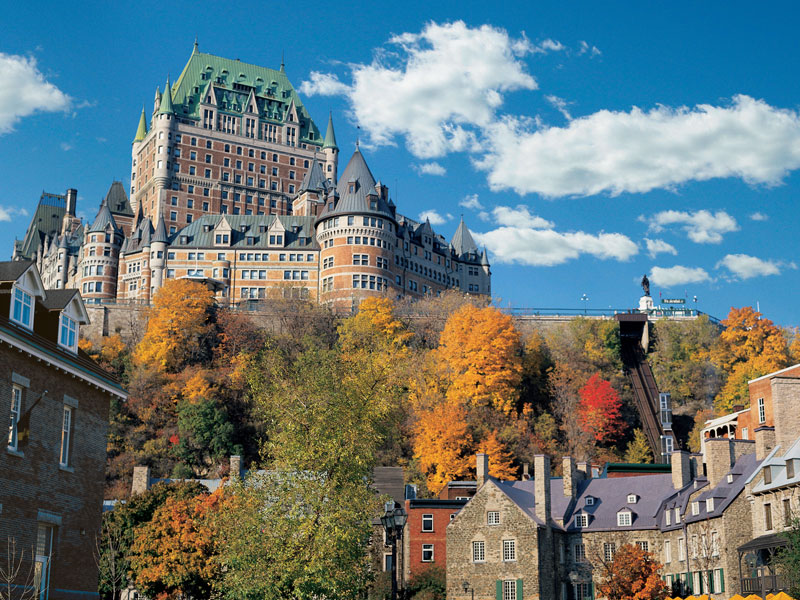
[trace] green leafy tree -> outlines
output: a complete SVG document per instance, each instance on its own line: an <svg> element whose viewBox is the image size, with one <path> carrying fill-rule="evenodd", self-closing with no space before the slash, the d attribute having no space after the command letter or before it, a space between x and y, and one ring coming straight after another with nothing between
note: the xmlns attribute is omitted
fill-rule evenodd
<svg viewBox="0 0 800 600"><path fill-rule="evenodd" d="M791 527L782 533L783 537L787 539L788 545L779 550L775 559L775 563L783 577L789 595L794 598L800 597L800 517L793 517Z"/></svg>
<svg viewBox="0 0 800 600"><path fill-rule="evenodd" d="M445 600L446 596L446 572L442 567L432 566L412 576L407 585L407 590L411 600Z"/></svg>
<svg viewBox="0 0 800 600"><path fill-rule="evenodd" d="M196 474L205 474L211 465L232 454L242 454L242 446L234 443L234 425L230 421L225 410L213 400L201 400L196 402L183 401L178 409L178 441L174 449L176 456Z"/></svg>
<svg viewBox="0 0 800 600"><path fill-rule="evenodd" d="M653 458L652 450L647 439L642 430L637 428L633 433L633 437L628 444L626 450L624 460L628 463L643 464L652 462Z"/></svg>

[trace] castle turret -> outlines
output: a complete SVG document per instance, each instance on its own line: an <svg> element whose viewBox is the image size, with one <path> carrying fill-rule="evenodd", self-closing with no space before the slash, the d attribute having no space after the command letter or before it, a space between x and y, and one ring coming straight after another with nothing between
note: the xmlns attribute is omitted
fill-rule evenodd
<svg viewBox="0 0 800 600"><path fill-rule="evenodd" d="M325 157L325 177L329 179L333 182L337 182L337 177L338 157L339 149L336 143L335 133L332 121L332 114L329 113L329 118L326 133L323 144L323 153Z"/></svg>
<svg viewBox="0 0 800 600"><path fill-rule="evenodd" d="M150 252L151 286L153 293L159 289L163 284L166 264L167 250L167 246L169 241L165 222L162 214L159 218L157 225L153 234L150 240Z"/></svg>
<svg viewBox="0 0 800 600"><path fill-rule="evenodd" d="M117 279L120 249L124 236L123 232L117 224L108 205L107 198L104 198L94 221L87 230L81 263L81 271L79 279L82 296L87 303L97 303L107 300L115 300L117 290Z"/></svg>
<svg viewBox="0 0 800 600"><path fill-rule="evenodd" d="M170 171L172 167L171 144L172 137L171 132L174 119L174 113L172 101L172 93L169 78L167 78L165 89L160 101L160 105L152 126L155 132L156 154L153 178L158 195L153 213L148 215L154 223L162 215L162 207L165 200L165 190L169 188L170 176Z"/></svg>

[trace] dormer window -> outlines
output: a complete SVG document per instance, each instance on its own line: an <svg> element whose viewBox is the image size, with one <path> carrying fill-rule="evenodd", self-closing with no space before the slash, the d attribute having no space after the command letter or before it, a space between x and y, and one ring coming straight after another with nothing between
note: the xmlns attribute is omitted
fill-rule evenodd
<svg viewBox="0 0 800 600"><path fill-rule="evenodd" d="M629 494L627 497L627 503L630 504L636 504L638 500L638 496L635 494Z"/></svg>
<svg viewBox="0 0 800 600"><path fill-rule="evenodd" d="M29 329L32 327L32 295L15 286L14 290L12 310L11 316L12 320Z"/></svg>
<svg viewBox="0 0 800 600"><path fill-rule="evenodd" d="M706 501L706 511L710 513L714 511L714 499L709 497Z"/></svg>
<svg viewBox="0 0 800 600"><path fill-rule="evenodd" d="M695 516L699 515L699 501L693 501L691 504L692 515Z"/></svg>
<svg viewBox="0 0 800 600"><path fill-rule="evenodd" d="M589 518L588 514L582 513L577 515L576 514L575 523L576 528L587 528L588 526Z"/></svg>
<svg viewBox="0 0 800 600"><path fill-rule="evenodd" d="M377 200L373 199L371 199L370 202L370 210L377 210Z"/></svg>
<svg viewBox="0 0 800 600"><path fill-rule="evenodd" d="M586 506L593 506L595 502L595 498L590 496L587 496L585 500L587 500L585 502Z"/></svg>
<svg viewBox="0 0 800 600"><path fill-rule="evenodd" d="M617 513L617 525L621 527L626 526L630 526L632 522L632 512L628 510L624 510Z"/></svg>
<svg viewBox="0 0 800 600"><path fill-rule="evenodd" d="M669 526L670 524L671 526L671 510L667 510L666 512L665 510L665 525Z"/></svg>
<svg viewBox="0 0 800 600"><path fill-rule="evenodd" d="M349 193L355 193L355 182L350 182L349 185L348 190L349 188Z"/></svg>
<svg viewBox="0 0 800 600"><path fill-rule="evenodd" d="M732 484L734 481L734 476L732 473L727 475L727 482L728 484Z"/></svg>
<svg viewBox="0 0 800 600"><path fill-rule="evenodd" d="M68 316L62 313L60 317L59 342L59 345L73 352L77 352L78 327L76 321Z"/></svg>

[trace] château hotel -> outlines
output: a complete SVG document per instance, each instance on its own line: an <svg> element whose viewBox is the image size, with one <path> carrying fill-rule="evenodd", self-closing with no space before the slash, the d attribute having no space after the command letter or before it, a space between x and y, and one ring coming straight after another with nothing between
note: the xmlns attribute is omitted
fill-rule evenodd
<svg viewBox="0 0 800 600"><path fill-rule="evenodd" d="M130 301L148 303L166 279L189 278L207 283L221 301L236 303L279 296L314 299L346 310L368 295L420 297L450 289L490 296L491 276L487 253L478 248L463 220L449 243L426 222L420 223L399 214L386 186L374 178L358 146L338 178L338 148L331 116L323 138L287 77L283 66L274 70L198 52L197 44L177 81L157 90L149 121L143 108L132 146L130 200L121 183L114 181L93 222L85 224L75 217L77 193L70 189L65 196L44 193L24 239L15 242L14 259L35 259L48 286L56 288L77 287L87 303Z"/></svg>

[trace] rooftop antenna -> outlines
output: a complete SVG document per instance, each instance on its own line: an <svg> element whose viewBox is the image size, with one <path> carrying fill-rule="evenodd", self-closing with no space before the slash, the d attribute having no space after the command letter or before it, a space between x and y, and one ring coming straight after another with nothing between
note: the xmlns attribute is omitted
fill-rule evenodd
<svg viewBox="0 0 800 600"><path fill-rule="evenodd" d="M282 48L281 59L280 71L282 72L285 72L285 52Z"/></svg>
<svg viewBox="0 0 800 600"><path fill-rule="evenodd" d="M198 49L198 38L196 34L194 42L194 51L196 52Z"/></svg>

